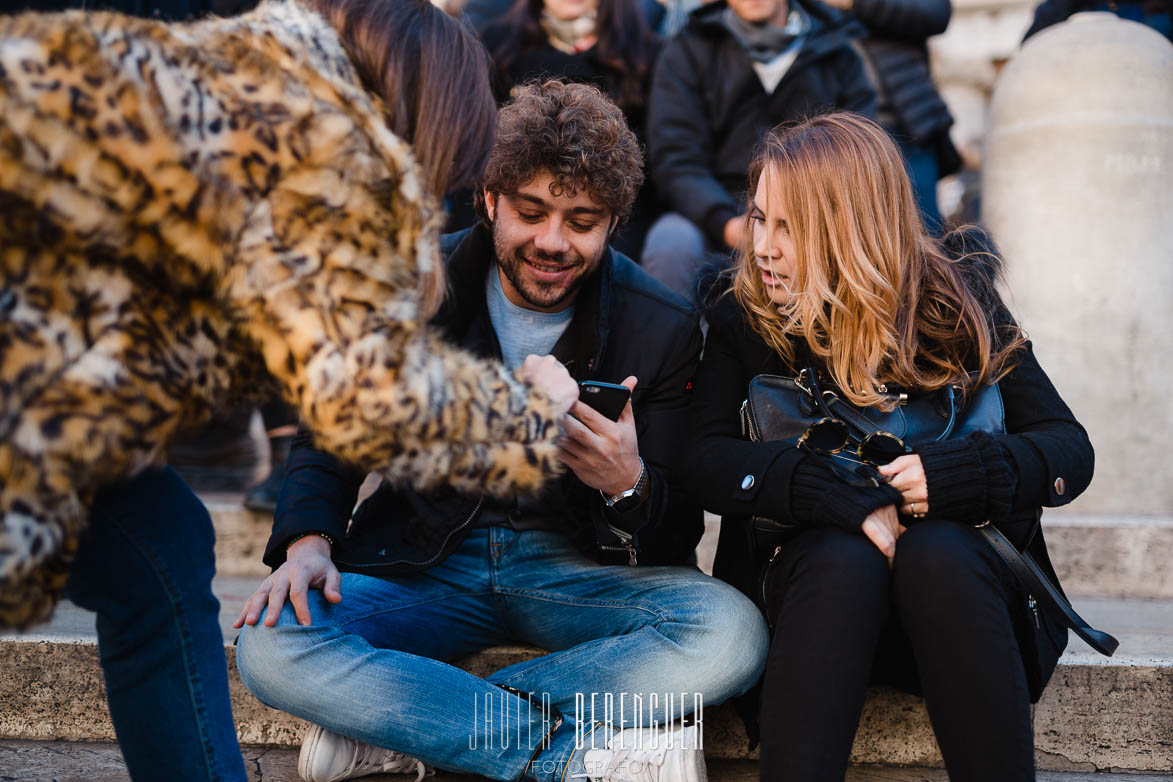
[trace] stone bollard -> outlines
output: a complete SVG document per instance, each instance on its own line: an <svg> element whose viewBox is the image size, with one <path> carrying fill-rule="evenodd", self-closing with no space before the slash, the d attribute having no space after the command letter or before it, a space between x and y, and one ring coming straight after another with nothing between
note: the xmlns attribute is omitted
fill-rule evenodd
<svg viewBox="0 0 1173 782"><path fill-rule="evenodd" d="M1084 13L1032 37L1005 69L993 95L983 169L983 219L1005 254L1010 305L1033 340L1041 364L1088 431L1096 451L1095 481L1071 509L1086 513L1173 516L1173 60L1173 44L1149 28L1105 13Z"/></svg>

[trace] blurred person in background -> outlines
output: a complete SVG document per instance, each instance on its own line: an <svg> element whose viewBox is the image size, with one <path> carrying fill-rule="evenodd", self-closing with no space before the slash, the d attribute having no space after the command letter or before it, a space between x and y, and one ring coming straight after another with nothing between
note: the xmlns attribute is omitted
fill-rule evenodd
<svg viewBox="0 0 1173 782"><path fill-rule="evenodd" d="M0 13L16 13L26 11L46 12L79 9L91 11L110 11L163 21L188 21L213 13L219 16L230 16L241 13L255 6L258 0L0 0Z"/></svg>
<svg viewBox="0 0 1173 782"><path fill-rule="evenodd" d="M654 185L672 210L651 226L641 260L647 270L684 297L696 302L698 273L706 262L728 267L731 248L742 246L745 222L745 174L756 146L770 127L838 108L876 116L876 94L851 43L863 32L861 26L844 13L812 0L717 0L694 11L686 27L663 47L654 72L648 112L649 165Z"/></svg>
<svg viewBox="0 0 1173 782"><path fill-rule="evenodd" d="M510 0L468 0L467 4L459 0L445 0L450 3L462 5L461 10L475 29L482 30L490 24L498 20L509 12L513 4ZM634 0L650 29L655 30L660 28L665 20L668 12L665 5L658 0ZM696 0L684 0L684 2L696 2Z"/></svg>
<svg viewBox="0 0 1173 782"><path fill-rule="evenodd" d="M1173 2L1165 0L1045 0L1035 10L1034 20L1024 37L1024 42L1042 29L1066 20L1075 13L1093 11L1112 13L1123 19L1137 22L1147 26L1173 41Z"/></svg>
<svg viewBox="0 0 1173 782"><path fill-rule="evenodd" d="M951 0L822 0L828 5L850 14L867 28L867 35L860 39L860 49L869 75L877 91L877 120L893 135L906 159L921 214L931 232L940 233L942 221L937 201L937 180L959 170L962 161L948 134L954 120L933 83L926 40L945 31L951 16Z"/></svg>

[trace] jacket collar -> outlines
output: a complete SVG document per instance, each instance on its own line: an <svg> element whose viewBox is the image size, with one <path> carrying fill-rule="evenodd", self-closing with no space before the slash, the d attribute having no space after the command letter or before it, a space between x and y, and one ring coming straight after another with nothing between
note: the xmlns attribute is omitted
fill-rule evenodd
<svg viewBox="0 0 1173 782"><path fill-rule="evenodd" d="M804 61L820 56L854 38L862 36L866 31L862 24L847 14L824 4L805 0L788 0L803 9L807 14L811 24L804 38L799 60ZM725 0L715 0L701 6L690 14L688 27L707 37L732 38L722 21L721 17L728 4Z"/></svg>
<svg viewBox="0 0 1173 782"><path fill-rule="evenodd" d="M491 351L498 356L500 352L489 321L484 291L486 275L496 260L490 230L479 222L473 227L441 238L441 249L444 255L449 282L449 294L433 321L451 341L474 349L474 345L491 346ZM576 380L591 379L597 371L610 329L610 313L613 284L614 251L608 246L598 269L582 281L577 298L574 316L553 350L553 355L561 361Z"/></svg>

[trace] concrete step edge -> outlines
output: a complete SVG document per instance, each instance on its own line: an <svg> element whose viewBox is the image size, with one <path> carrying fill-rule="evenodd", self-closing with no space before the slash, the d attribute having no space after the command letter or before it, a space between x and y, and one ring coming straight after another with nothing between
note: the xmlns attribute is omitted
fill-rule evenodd
<svg viewBox="0 0 1173 782"><path fill-rule="evenodd" d="M119 749L114 743L90 743L11 741L0 740L0 754L5 758L5 773L12 778L33 782L130 782ZM265 748L245 747L242 752L250 782L301 782L296 770L298 752L290 748ZM949 782L944 769L880 767L856 764L848 769L845 782ZM1043 772L1038 773L1038 782L1173 782L1173 775L1144 775L1132 773ZM759 766L753 761L706 758L707 777L710 782L759 782ZM474 782L479 778L440 772L429 782ZM402 782L403 776L375 775L368 778L372 782Z"/></svg>
<svg viewBox="0 0 1173 782"><path fill-rule="evenodd" d="M1173 663L1108 665L1062 662L1035 713L1036 758L1040 769L1162 771L1173 767ZM94 642L9 639L0 642L0 669L7 671L0 683L0 739L111 741L114 737L104 704L104 690ZM940 759L922 700L889 689L875 688L869 693L851 758L855 763L940 767ZM225 645L232 700L240 739L244 745L297 746L307 723L264 706L245 690L236 671L234 646ZM729 706L723 705L705 710L705 753L712 758L757 759L748 749L743 727ZM525 647L497 647L466 658L458 664L481 676L539 652Z"/></svg>

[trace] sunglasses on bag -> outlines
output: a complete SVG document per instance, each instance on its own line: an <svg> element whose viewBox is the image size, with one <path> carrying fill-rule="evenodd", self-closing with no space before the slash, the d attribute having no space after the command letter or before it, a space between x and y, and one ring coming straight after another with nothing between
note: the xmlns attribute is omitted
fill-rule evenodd
<svg viewBox="0 0 1173 782"><path fill-rule="evenodd" d="M801 436L795 444L800 448L822 457L835 456L859 464L854 473L864 478L864 482L848 481L854 485L877 486L880 479L874 468L888 464L898 457L908 453L909 449L902 439L893 434L878 430L870 433L858 440L852 437L851 429L846 422L835 418L824 418L814 422ZM845 453L856 455L858 460L848 458ZM834 466L834 459L829 462Z"/></svg>

